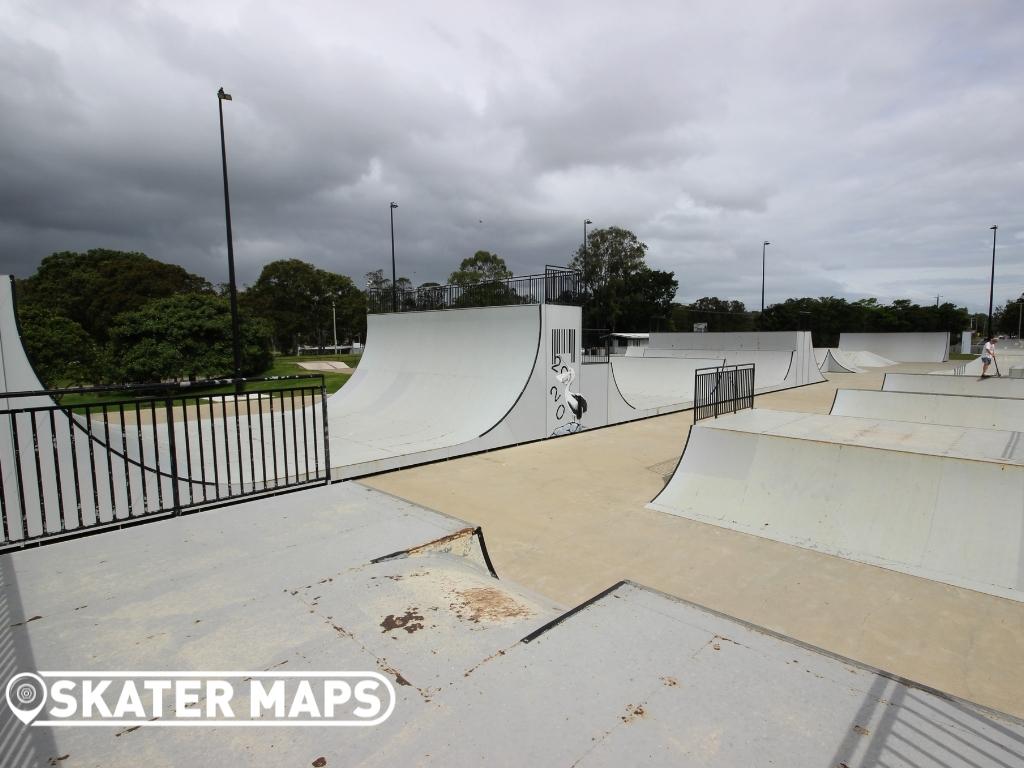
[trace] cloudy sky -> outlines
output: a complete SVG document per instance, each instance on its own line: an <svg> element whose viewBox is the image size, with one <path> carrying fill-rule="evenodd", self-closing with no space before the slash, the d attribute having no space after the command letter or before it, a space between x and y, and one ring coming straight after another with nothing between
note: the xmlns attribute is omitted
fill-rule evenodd
<svg viewBox="0 0 1024 768"><path fill-rule="evenodd" d="M418 283L444 280L461 259L482 248L500 254L518 275L566 263L582 239L584 219L630 229L649 246L648 264L677 273L681 302L712 294L760 306L761 242L768 239L767 303L795 296L907 298L987 309L992 224L998 224L996 303L1024 292L1024 4L1019 0L721 0L416 2L189 2L0 0L0 269L27 277L49 252L103 247L138 250L224 283L227 271L216 91L221 85L235 97L224 108L239 283L248 285L272 259L299 258L357 279L373 268L390 269L389 201L394 200L398 271Z"/></svg>

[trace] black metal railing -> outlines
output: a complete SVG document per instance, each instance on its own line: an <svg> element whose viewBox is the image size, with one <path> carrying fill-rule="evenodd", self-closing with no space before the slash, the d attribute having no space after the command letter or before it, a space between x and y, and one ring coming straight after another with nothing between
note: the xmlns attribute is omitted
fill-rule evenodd
<svg viewBox="0 0 1024 768"><path fill-rule="evenodd" d="M526 304L582 304L582 286L580 274L577 270L549 266L544 273L465 285L452 284L393 290L389 287L367 290L367 310L370 314Z"/></svg>
<svg viewBox="0 0 1024 768"><path fill-rule="evenodd" d="M303 486L329 483L330 464L324 376L310 375L256 379L204 381L181 386L151 385L0 393L0 551L167 516ZM194 388L272 381L272 388L249 392L210 395ZM70 395L85 396L82 402L58 404L53 399Z"/></svg>
<svg viewBox="0 0 1024 768"><path fill-rule="evenodd" d="M582 364L591 364L608 363L610 356L610 331L606 329L582 329Z"/></svg>
<svg viewBox="0 0 1024 768"><path fill-rule="evenodd" d="M696 369L695 374L694 397L694 422L728 413L734 413L742 409L753 408L755 364L723 366Z"/></svg>

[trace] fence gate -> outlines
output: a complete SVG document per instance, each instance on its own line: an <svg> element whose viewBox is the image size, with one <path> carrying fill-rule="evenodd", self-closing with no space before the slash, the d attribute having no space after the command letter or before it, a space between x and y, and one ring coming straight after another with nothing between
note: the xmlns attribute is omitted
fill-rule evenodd
<svg viewBox="0 0 1024 768"><path fill-rule="evenodd" d="M694 402L694 422L753 407L755 364L738 365L703 368L695 370Z"/></svg>

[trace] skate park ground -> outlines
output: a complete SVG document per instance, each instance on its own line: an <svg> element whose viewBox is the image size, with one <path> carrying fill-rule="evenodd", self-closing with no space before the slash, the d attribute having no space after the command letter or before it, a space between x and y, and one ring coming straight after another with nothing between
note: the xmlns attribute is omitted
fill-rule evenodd
<svg viewBox="0 0 1024 768"><path fill-rule="evenodd" d="M1024 604L645 509L670 476L683 449L692 419L691 410L583 433L561 440L543 441L384 474L362 480L363 484L484 527L494 565L501 575L566 606L579 603L621 579L629 579L1009 714L1024 717ZM880 389L884 372L925 373L958 363L903 364L856 374L827 373L828 382L757 396L754 407L828 414L836 388Z"/></svg>

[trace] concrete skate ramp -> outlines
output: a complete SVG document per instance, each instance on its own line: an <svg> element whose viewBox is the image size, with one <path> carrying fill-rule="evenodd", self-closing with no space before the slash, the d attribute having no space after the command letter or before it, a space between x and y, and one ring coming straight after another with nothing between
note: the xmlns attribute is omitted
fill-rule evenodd
<svg viewBox="0 0 1024 768"><path fill-rule="evenodd" d="M857 351L841 350L837 348L814 348L814 354L820 370L830 372L863 372L863 369L877 367L885 367L898 364L896 362L867 351Z"/></svg>
<svg viewBox="0 0 1024 768"><path fill-rule="evenodd" d="M860 373L864 370L858 366L840 350L830 348L825 350L825 354L819 364L819 368L822 372L843 373Z"/></svg>
<svg viewBox="0 0 1024 768"><path fill-rule="evenodd" d="M2 538L14 542L56 531L74 532L77 528L117 522L159 508L163 499L171 499L175 484L167 474L169 464L140 466L120 432L97 428L83 417L65 409L52 410L55 401L45 395L12 398L2 396L2 392L30 392L44 389L25 352L17 319L11 276L0 277L0 409L18 411L0 419L0 513ZM183 500L197 494L218 492L212 484L178 481L177 490Z"/></svg>
<svg viewBox="0 0 1024 768"><path fill-rule="evenodd" d="M988 375L996 376L997 367L1003 376L1007 376L1011 368L1024 365L1024 358L1017 349L1008 350L997 349L996 353L997 357L995 363L990 365L988 369ZM985 369L980 356L971 360L966 361L954 368L930 372L939 375L952 375L980 377Z"/></svg>
<svg viewBox="0 0 1024 768"><path fill-rule="evenodd" d="M825 381L816 364L809 331L748 333L652 333L644 357L710 358L722 357L727 365L754 363L755 367L755 391L760 393Z"/></svg>
<svg viewBox="0 0 1024 768"><path fill-rule="evenodd" d="M955 456L955 441L941 454L899 450L898 432L926 444L925 434L952 428L902 423L875 447L842 442L861 427L882 424L871 420L821 416L799 423L801 415L766 411L748 412L694 425L675 474L648 508L797 546L1015 600L1024 600L1024 518L1021 514L1021 500L1024 496L1024 466L997 460L973 460ZM828 421L847 422L844 428L830 428Z"/></svg>
<svg viewBox="0 0 1024 768"><path fill-rule="evenodd" d="M0 392L8 392L37 391L45 389L27 356L22 341L17 318L14 297L14 277L0 275ZM0 407L26 408L50 405L53 401L46 397L0 399Z"/></svg>
<svg viewBox="0 0 1024 768"><path fill-rule="evenodd" d="M617 357L610 360L612 375L624 401L634 409L643 410L675 406L692 406L694 385L694 374L697 369L724 365L723 359L695 358L663 358Z"/></svg>
<svg viewBox="0 0 1024 768"><path fill-rule="evenodd" d="M969 427L1017 432L1024 432L1024 400L1013 399L887 391L839 389L836 394L831 411L833 415Z"/></svg>
<svg viewBox="0 0 1024 768"><path fill-rule="evenodd" d="M834 351L841 352L845 359L857 366L864 368L877 367L885 367L897 364L897 361L886 358L869 351L861 350L854 351L850 350L840 350L836 347Z"/></svg>
<svg viewBox="0 0 1024 768"><path fill-rule="evenodd" d="M972 376L947 376L924 374L885 373L882 390L889 391L916 392L930 394L940 394L982 397L1013 398L1024 398L1024 380L990 376L982 380Z"/></svg>
<svg viewBox="0 0 1024 768"><path fill-rule="evenodd" d="M512 410L527 386L540 355L542 326L541 305L531 305L424 312L368 315L367 348L349 383L328 399L332 467L364 464L373 461L446 448L478 438L496 426Z"/></svg>
<svg viewBox="0 0 1024 768"><path fill-rule="evenodd" d="M845 351L868 351L897 362L945 362L949 356L949 332L919 332L917 333L841 333L838 348Z"/></svg>

